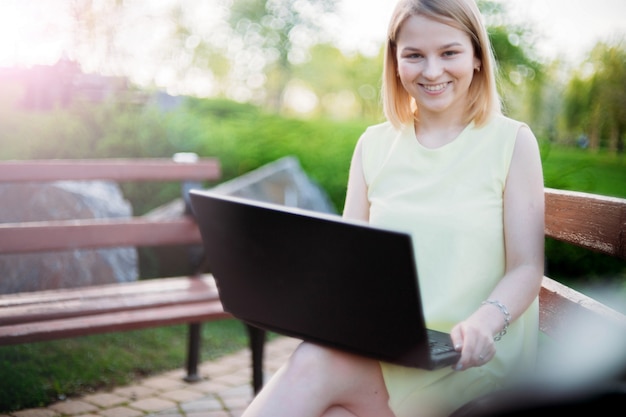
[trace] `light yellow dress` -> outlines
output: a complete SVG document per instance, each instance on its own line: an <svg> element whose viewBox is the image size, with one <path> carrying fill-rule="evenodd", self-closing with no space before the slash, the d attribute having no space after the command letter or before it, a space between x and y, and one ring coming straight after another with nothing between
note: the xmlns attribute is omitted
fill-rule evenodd
<svg viewBox="0 0 626 417"><path fill-rule="evenodd" d="M477 128L471 122L454 141L437 149L426 148L418 142L412 125L396 131L389 122L369 127L362 136L363 167L370 204L370 223L411 233L414 241L415 255L426 320L429 327L449 333L453 325L466 318L486 299L505 271L503 220L503 193L517 133L523 124L503 116L494 116L487 125ZM433 416L446 415L473 398L501 386L532 366L535 358L538 333L538 300L509 327L507 334L496 344L497 355L484 366L459 372L447 367L434 372L382 363L383 374L390 394L390 406L398 417Z"/></svg>

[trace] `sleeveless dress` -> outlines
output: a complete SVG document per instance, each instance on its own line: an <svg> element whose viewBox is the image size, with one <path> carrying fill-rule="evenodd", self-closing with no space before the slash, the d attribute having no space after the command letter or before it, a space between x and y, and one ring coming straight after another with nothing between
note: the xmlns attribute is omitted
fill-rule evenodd
<svg viewBox="0 0 626 417"><path fill-rule="evenodd" d="M517 134L523 124L498 114L478 129L471 122L454 141L436 149L425 148L416 139L413 125L408 125L397 131L389 122L369 127L361 137L364 176L367 184L371 224L412 233L415 255L427 326L448 333L453 326L473 313L488 296L505 272L505 256L503 222L503 194ZM419 410L421 416L445 416L472 399L502 386L534 364L538 335L538 298L527 311L509 327L507 334L496 343L497 355L483 366L456 372L449 367L433 371L405 367L381 362L384 379L390 395L390 406L397 417L414 417Z"/></svg>

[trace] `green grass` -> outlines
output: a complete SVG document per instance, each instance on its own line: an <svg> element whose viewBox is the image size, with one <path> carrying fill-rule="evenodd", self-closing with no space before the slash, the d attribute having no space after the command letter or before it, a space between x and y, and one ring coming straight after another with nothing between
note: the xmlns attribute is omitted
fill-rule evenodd
<svg viewBox="0 0 626 417"><path fill-rule="evenodd" d="M137 379L167 370L185 367L186 354L187 326L181 325L135 331L80 337L61 340L0 347L0 412L44 406L58 399L128 384ZM248 346L247 333L244 327L238 320L227 319L206 323L202 327L202 340L201 361L213 359Z"/></svg>
<svg viewBox="0 0 626 417"><path fill-rule="evenodd" d="M605 151L592 151L575 148L554 147L544 146L542 150L544 174L546 186L551 188L572 190L592 193L615 197L626 198L626 154L612 154Z"/></svg>

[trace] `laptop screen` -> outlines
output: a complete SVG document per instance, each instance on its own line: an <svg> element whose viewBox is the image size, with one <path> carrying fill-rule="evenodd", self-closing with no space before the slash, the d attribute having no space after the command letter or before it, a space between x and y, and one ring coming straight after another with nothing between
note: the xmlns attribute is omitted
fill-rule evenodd
<svg viewBox="0 0 626 417"><path fill-rule="evenodd" d="M393 362L404 356L426 348L427 339L417 281L411 236L405 233L377 228L364 223L347 220L339 216L216 194L209 191L192 190L190 195L193 209L200 227L210 271L215 276L224 308L237 318L270 331L317 342Z"/></svg>

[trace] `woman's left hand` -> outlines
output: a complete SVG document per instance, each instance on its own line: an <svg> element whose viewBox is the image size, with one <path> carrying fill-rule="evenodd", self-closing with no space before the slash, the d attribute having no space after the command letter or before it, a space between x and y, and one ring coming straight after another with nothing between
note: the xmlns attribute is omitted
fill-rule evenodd
<svg viewBox="0 0 626 417"><path fill-rule="evenodd" d="M451 331L451 337L456 350L461 352L461 356L458 362L453 366L455 370L463 370L473 367L478 367L483 365L491 360L495 356L496 350L493 334L494 325L490 322L494 321L494 318L486 308L480 308L470 317L454 326ZM501 326L501 323L496 324Z"/></svg>

